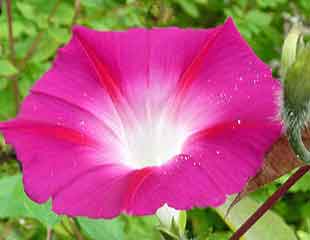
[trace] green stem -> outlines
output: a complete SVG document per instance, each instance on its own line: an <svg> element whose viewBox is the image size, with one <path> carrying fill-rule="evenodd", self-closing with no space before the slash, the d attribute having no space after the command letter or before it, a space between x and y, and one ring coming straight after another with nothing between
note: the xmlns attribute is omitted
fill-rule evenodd
<svg viewBox="0 0 310 240"><path fill-rule="evenodd" d="M74 218L70 219L69 218L69 222L71 226L73 232L77 240L84 240L84 238L80 231L79 227L78 226L77 220Z"/></svg>
<svg viewBox="0 0 310 240"><path fill-rule="evenodd" d="M47 228L47 233L46 240L52 240L53 236L53 229L50 227Z"/></svg>

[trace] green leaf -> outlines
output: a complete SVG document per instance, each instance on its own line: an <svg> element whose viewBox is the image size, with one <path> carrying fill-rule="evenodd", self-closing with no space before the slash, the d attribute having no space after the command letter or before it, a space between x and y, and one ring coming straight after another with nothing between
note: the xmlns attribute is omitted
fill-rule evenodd
<svg viewBox="0 0 310 240"><path fill-rule="evenodd" d="M285 222L280 216L270 210L245 234L244 240L259 240L266 239L264 240L274 239L281 240L297 240L294 232ZM224 217L232 201L232 198L229 200L222 206L216 209L218 213L228 225L234 231L238 229L247 219L251 215L255 212L260 205L255 201L247 197L240 201L237 205L233 207L229 214L226 218Z"/></svg>
<svg viewBox="0 0 310 240"><path fill-rule="evenodd" d="M224 232L219 232L211 234L210 235L206 240L225 240L229 239L230 233Z"/></svg>
<svg viewBox="0 0 310 240"><path fill-rule="evenodd" d="M63 44L69 41L70 35L69 31L67 31L69 30L65 28L61 28L57 27L59 28L50 28L48 29L49 35L59 43L59 44Z"/></svg>
<svg viewBox="0 0 310 240"><path fill-rule="evenodd" d="M212 236L212 233L215 232L227 230L227 227L225 223L222 219L213 209L209 208L205 209L200 209L196 208L187 212L189 221L190 222L192 234L195 236L197 236L197 240L203 240L208 239L208 237Z"/></svg>
<svg viewBox="0 0 310 240"><path fill-rule="evenodd" d="M85 6L86 7L96 7L101 6L102 8L103 4L104 6L105 0L81 0L81 4Z"/></svg>
<svg viewBox="0 0 310 240"><path fill-rule="evenodd" d="M1 188L0 197L0 203L2 207L0 210L0 217L32 217L36 218L46 225L52 225L57 222L57 217L49 210L50 208L49 204L39 205L30 200L23 191L22 180L21 175L13 176L2 178L0 181L0 190Z"/></svg>
<svg viewBox="0 0 310 240"><path fill-rule="evenodd" d="M25 18L30 20L34 20L36 17L35 9L34 6L25 2L18 1L17 3L16 1L16 5L18 9Z"/></svg>
<svg viewBox="0 0 310 240"><path fill-rule="evenodd" d="M85 218L78 218L78 222L80 225L82 229L91 239L95 240L100 239L119 240L123 240L124 238L124 225L123 221L119 218L118 218L111 220L96 220Z"/></svg>
<svg viewBox="0 0 310 240"><path fill-rule="evenodd" d="M245 22L246 22L250 25L247 26L251 27L256 26L262 28L269 25L270 24L272 19L271 15L261 11L257 10L253 10L249 11L246 17ZM263 30L261 29L260 29L261 31Z"/></svg>
<svg viewBox="0 0 310 240"><path fill-rule="evenodd" d="M16 74L18 71L14 66L14 65L7 60L1 60L0 58L0 76L7 76Z"/></svg>
<svg viewBox="0 0 310 240"><path fill-rule="evenodd" d="M21 96L24 97L29 94L29 89L32 87L36 80L37 80L47 71L50 66L50 63L34 62L29 62L24 70L24 71L20 79L19 80L19 88Z"/></svg>
<svg viewBox="0 0 310 240"><path fill-rule="evenodd" d="M59 219L50 209L50 204L48 203L40 205L30 200L25 193L23 189L22 178L21 174L14 176L4 177L0 179L0 218L9 217L29 217L34 218L38 220L42 223L47 226L52 226L57 223Z"/></svg>
<svg viewBox="0 0 310 240"><path fill-rule="evenodd" d="M1 90L0 91L0 120L6 120L9 118L14 116L15 114L15 100L13 92L9 85L8 87L7 85L7 87ZM8 84L10 85L12 84Z"/></svg>
<svg viewBox="0 0 310 240"><path fill-rule="evenodd" d="M305 175L299 180L299 181L295 183L289 191L292 192L305 192L310 191L310 175L309 173Z"/></svg>
<svg viewBox="0 0 310 240"><path fill-rule="evenodd" d="M160 236L158 230L156 229L159 223L157 218L153 216L138 217L128 216L123 216L123 218L126 224L125 225L125 240L147 239L158 240L160 240Z"/></svg>
<svg viewBox="0 0 310 240"><path fill-rule="evenodd" d="M199 16L199 12L198 7L192 0L179 0L175 2L178 3L183 9L186 13L195 18L197 18Z"/></svg>
<svg viewBox="0 0 310 240"><path fill-rule="evenodd" d="M1 90L5 89L8 85L8 79L3 77L0 77L0 90Z"/></svg>
<svg viewBox="0 0 310 240"><path fill-rule="evenodd" d="M257 0L258 5L263 8L273 8L277 7L282 4L284 4L288 1L286 0L271 0L273 1L269 0Z"/></svg>
<svg viewBox="0 0 310 240"><path fill-rule="evenodd" d="M24 22L26 21L20 18L16 18L13 22L13 32L14 38L18 38L22 37L23 34L27 34L35 32L34 25L28 22L26 23ZM6 18L0 18L0 30L1 28L0 35L0 39L2 39L8 41L8 30Z"/></svg>
<svg viewBox="0 0 310 240"><path fill-rule="evenodd" d="M33 61L38 62L47 61L45 60L53 59L57 49L59 47L59 43L52 37L48 34L46 34L39 45L37 50L32 58Z"/></svg>
<svg viewBox="0 0 310 240"><path fill-rule="evenodd" d="M65 25L69 26L71 24L74 13L73 7L66 3L62 3L57 10L53 18L52 17L52 22L58 25Z"/></svg>
<svg viewBox="0 0 310 240"><path fill-rule="evenodd" d="M309 240L310 238L310 233L302 231L298 231L297 234L300 240Z"/></svg>

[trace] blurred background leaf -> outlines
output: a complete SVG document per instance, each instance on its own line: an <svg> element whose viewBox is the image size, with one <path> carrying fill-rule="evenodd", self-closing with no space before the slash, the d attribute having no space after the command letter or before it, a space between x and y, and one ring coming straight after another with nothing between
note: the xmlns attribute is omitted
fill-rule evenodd
<svg viewBox="0 0 310 240"><path fill-rule="evenodd" d="M59 219L50 209L50 204L44 204L40 205L35 203L28 198L24 192L22 183L22 179L21 175L12 176L4 177L0 179L0 217L5 218L10 217L14 218L19 217L30 217L38 219L42 223L47 226L52 226L56 224Z"/></svg>
<svg viewBox="0 0 310 240"><path fill-rule="evenodd" d="M122 219L104 220L96 220L84 218L78 218L78 222L83 230L90 238L95 239L102 239L119 240L123 240L124 238L124 223L120 220Z"/></svg>
<svg viewBox="0 0 310 240"><path fill-rule="evenodd" d="M244 235L244 239L249 240L274 239L276 235L276 240L298 240L293 230L286 224L282 218L272 211L270 210ZM220 214L224 220L233 230L237 230L247 219L260 206L255 200L248 198L244 198L232 209L226 217L225 216L230 205L232 201L228 201L223 205L215 210Z"/></svg>

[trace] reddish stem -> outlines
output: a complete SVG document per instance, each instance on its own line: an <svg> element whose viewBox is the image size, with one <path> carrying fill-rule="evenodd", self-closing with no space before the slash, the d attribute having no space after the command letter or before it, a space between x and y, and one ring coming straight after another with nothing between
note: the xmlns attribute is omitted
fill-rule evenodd
<svg viewBox="0 0 310 240"><path fill-rule="evenodd" d="M81 9L81 1L79 0L75 0L74 9L74 14L71 25L71 28L75 25L78 19Z"/></svg>
<svg viewBox="0 0 310 240"><path fill-rule="evenodd" d="M53 229L50 227L48 227L47 230L47 235L46 240L52 240L53 236Z"/></svg>
<svg viewBox="0 0 310 240"><path fill-rule="evenodd" d="M261 207L251 216L248 219L233 235L230 239L231 240L237 240L241 238L262 216L271 208L273 207L273 206L296 182L310 170L310 165L306 165L301 167L271 196L267 199Z"/></svg>
<svg viewBox="0 0 310 240"><path fill-rule="evenodd" d="M8 31L9 46L10 54L10 59L14 65L16 65L15 52L15 48L13 32L13 24L12 11L12 7L11 0L6 0L6 11L7 15ZM16 111L17 112L19 108L20 99L20 95L18 85L18 80L16 76L14 76L10 79L12 80L12 85L15 99Z"/></svg>
<svg viewBox="0 0 310 240"><path fill-rule="evenodd" d="M16 60L15 59L15 52L14 43L13 30L12 9L11 4L11 0L6 0L6 10L7 14L8 28L8 36L9 42L10 56L12 61Z"/></svg>
<svg viewBox="0 0 310 240"><path fill-rule="evenodd" d="M25 56L21 61L19 65L20 72L23 68L24 68L28 60L33 56L36 51L38 46L43 38L44 34L46 34L46 30L44 29L37 34L37 35L33 41ZM62 0L56 0L56 1L47 19L47 21L48 27L51 23L52 19L56 13L60 5Z"/></svg>

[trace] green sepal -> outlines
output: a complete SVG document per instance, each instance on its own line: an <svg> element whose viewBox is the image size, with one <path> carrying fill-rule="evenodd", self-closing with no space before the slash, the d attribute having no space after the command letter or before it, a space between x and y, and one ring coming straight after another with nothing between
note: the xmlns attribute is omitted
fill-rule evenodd
<svg viewBox="0 0 310 240"><path fill-rule="evenodd" d="M180 211L178 221L178 227L179 233L180 235L184 235L185 233L186 226L187 220L187 215L186 211Z"/></svg>
<svg viewBox="0 0 310 240"><path fill-rule="evenodd" d="M170 229L164 228L166 227L159 226L158 229L161 234L162 238L165 240L186 240L185 232L186 222L187 216L185 211L181 211L180 214L178 221L176 222L174 218L173 217Z"/></svg>
<svg viewBox="0 0 310 240"><path fill-rule="evenodd" d="M164 240L178 240L180 239L179 236L171 231L170 231L163 227L159 226L158 229L159 233L160 231L161 236L163 239Z"/></svg>
<svg viewBox="0 0 310 240"><path fill-rule="evenodd" d="M284 42L282 50L281 65L281 75L284 79L289 69L294 63L299 49L303 44L302 30L302 26L300 23L296 23L289 32Z"/></svg>

